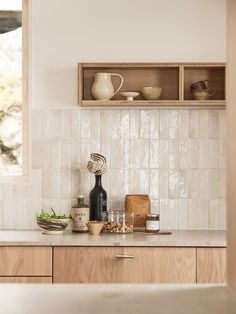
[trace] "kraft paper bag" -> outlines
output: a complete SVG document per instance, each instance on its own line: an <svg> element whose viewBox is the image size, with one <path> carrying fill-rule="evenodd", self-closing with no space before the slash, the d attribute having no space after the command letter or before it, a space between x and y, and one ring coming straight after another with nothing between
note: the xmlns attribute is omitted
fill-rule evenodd
<svg viewBox="0 0 236 314"><path fill-rule="evenodd" d="M150 199L149 195L126 195L125 200L125 209L127 213L132 212L134 213L134 226L137 227L145 227L146 217L146 215L150 213L151 211L151 206Z"/></svg>

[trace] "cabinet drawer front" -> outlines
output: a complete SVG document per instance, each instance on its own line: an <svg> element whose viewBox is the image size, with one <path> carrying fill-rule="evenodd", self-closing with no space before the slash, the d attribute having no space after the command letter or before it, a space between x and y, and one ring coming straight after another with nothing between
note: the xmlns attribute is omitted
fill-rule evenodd
<svg viewBox="0 0 236 314"><path fill-rule="evenodd" d="M52 276L52 249L48 247L0 247L0 276Z"/></svg>
<svg viewBox="0 0 236 314"><path fill-rule="evenodd" d="M58 248L54 248L53 279L53 283L108 283L117 282L117 264L124 262L117 258L116 259L116 255L123 253L123 249L98 247L62 247Z"/></svg>
<svg viewBox="0 0 236 314"><path fill-rule="evenodd" d="M91 247L77 248L61 247L59 248L54 248L54 272L53 277L55 283L156 283L196 283L196 249L192 248L138 248L129 247L125 248L119 247L111 248Z"/></svg>
<svg viewBox="0 0 236 314"><path fill-rule="evenodd" d="M0 277L0 283L33 283L41 283L48 284L52 283L52 277Z"/></svg>
<svg viewBox="0 0 236 314"><path fill-rule="evenodd" d="M197 251L197 283L226 283L226 248L198 248Z"/></svg>

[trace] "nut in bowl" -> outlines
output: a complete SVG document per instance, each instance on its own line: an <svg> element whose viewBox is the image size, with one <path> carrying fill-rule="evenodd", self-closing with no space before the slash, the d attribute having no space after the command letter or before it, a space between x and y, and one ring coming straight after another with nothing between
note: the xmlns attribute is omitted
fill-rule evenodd
<svg viewBox="0 0 236 314"><path fill-rule="evenodd" d="M104 222L102 221L90 221L86 223L87 226L90 234L93 235L99 235L101 232L103 228L104 224Z"/></svg>
<svg viewBox="0 0 236 314"><path fill-rule="evenodd" d="M51 213L49 213L42 209L40 213L38 214L37 215L37 222L38 226L42 229L42 233L45 234L49 234L53 235L62 234L64 230L68 227L71 221L70 217L65 215L57 215L53 209L51 209Z"/></svg>
<svg viewBox="0 0 236 314"><path fill-rule="evenodd" d="M142 87L141 89L141 93L144 99L147 100L155 100L159 99L162 91L162 88L160 87Z"/></svg>

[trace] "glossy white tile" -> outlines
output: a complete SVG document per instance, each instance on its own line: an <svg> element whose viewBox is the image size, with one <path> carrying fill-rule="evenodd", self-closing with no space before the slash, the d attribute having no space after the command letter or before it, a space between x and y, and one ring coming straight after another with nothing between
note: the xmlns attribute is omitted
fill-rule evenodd
<svg viewBox="0 0 236 314"><path fill-rule="evenodd" d="M179 171L177 170L170 170L169 173L169 198L172 199L178 199L179 197Z"/></svg>
<svg viewBox="0 0 236 314"><path fill-rule="evenodd" d="M42 207L49 210L52 205L59 211L69 211L71 204L71 199L74 203L78 194L84 194L87 201L90 191L94 185L94 176L87 169L87 164L92 152L102 153L107 159L107 172L102 178L103 186L107 192L111 208L123 208L124 196L130 193L136 194L143 193L151 195L152 211L161 213L161 227L179 229L226 229L226 147L225 112L220 110L126 109L83 109L78 107L74 109L39 109L33 110L32 119L32 182L26 185L16 185L0 186L0 226L4 228L36 228L35 213ZM14 216L17 204L18 199L20 203L20 211Z"/></svg>
<svg viewBox="0 0 236 314"><path fill-rule="evenodd" d="M121 131L120 129L121 135L121 139L129 139L130 135L130 111L128 110L121 110Z"/></svg>
<svg viewBox="0 0 236 314"><path fill-rule="evenodd" d="M208 124L209 132L209 138L219 138L219 111L215 110L210 110L209 113L209 120Z"/></svg>
<svg viewBox="0 0 236 314"><path fill-rule="evenodd" d="M72 156L72 152L71 139L67 139L69 140L62 140L61 143L61 168L71 168ZM77 159L79 157L78 155Z"/></svg>
<svg viewBox="0 0 236 314"><path fill-rule="evenodd" d="M92 129L91 122L91 111L89 110L82 110L81 113L81 138L84 139L89 139L91 136L91 127Z"/></svg>
<svg viewBox="0 0 236 314"><path fill-rule="evenodd" d="M121 137L121 119L120 110L112 110L111 119L111 123L110 128L111 128L110 132L111 136L111 139L120 139Z"/></svg>
<svg viewBox="0 0 236 314"><path fill-rule="evenodd" d="M169 140L169 168L172 169L178 169L179 167L179 140Z"/></svg>
<svg viewBox="0 0 236 314"><path fill-rule="evenodd" d="M169 170L167 169L159 169L158 187L158 191L159 193L158 197L161 199L168 199L169 197Z"/></svg>
<svg viewBox="0 0 236 314"><path fill-rule="evenodd" d="M219 221L219 204L217 199L212 199L207 203L209 204L208 211L208 221L209 219L208 228L211 229L218 230L220 226Z"/></svg>
<svg viewBox="0 0 236 314"><path fill-rule="evenodd" d="M61 139L63 136L63 111L61 110L51 110L50 117L51 115L51 125L52 139Z"/></svg>
<svg viewBox="0 0 236 314"><path fill-rule="evenodd" d="M199 140L197 139L189 139L189 168L191 169L195 169L199 168Z"/></svg>
<svg viewBox="0 0 236 314"><path fill-rule="evenodd" d="M189 170L189 176L188 193L188 198L193 199L195 199L199 197L199 170Z"/></svg>
<svg viewBox="0 0 236 314"><path fill-rule="evenodd" d="M140 134L140 117L139 110L130 110L130 139L138 139Z"/></svg>
<svg viewBox="0 0 236 314"><path fill-rule="evenodd" d="M32 140L32 168L37 169L41 169L42 167L42 141L40 140Z"/></svg>
<svg viewBox="0 0 236 314"><path fill-rule="evenodd" d="M71 112L71 135L73 139L80 139L81 137L81 111L77 109L73 109Z"/></svg>
<svg viewBox="0 0 236 314"><path fill-rule="evenodd" d="M218 169L219 167L219 140L213 139L209 139L209 168L214 169Z"/></svg>
<svg viewBox="0 0 236 314"><path fill-rule="evenodd" d="M72 135L72 111L68 109L69 110L63 110L62 113L62 139L70 139Z"/></svg>
<svg viewBox="0 0 236 314"><path fill-rule="evenodd" d="M140 110L140 138L143 139L149 139L150 137L150 111L148 110Z"/></svg>
<svg viewBox="0 0 236 314"><path fill-rule="evenodd" d="M90 115L90 135L91 139L95 139L98 140L100 139L101 127L100 129L101 123L100 114L100 110L91 110Z"/></svg>
<svg viewBox="0 0 236 314"><path fill-rule="evenodd" d="M190 211L189 200L187 199L180 199L179 202L179 217L178 228L180 229L187 230L191 228L189 226L190 222L189 223L190 215Z"/></svg>
<svg viewBox="0 0 236 314"><path fill-rule="evenodd" d="M169 119L168 119L169 117L168 110L160 110L160 139L169 139Z"/></svg>
<svg viewBox="0 0 236 314"><path fill-rule="evenodd" d="M167 140L160 140L159 143L159 147L158 164L158 168L161 169L168 169L169 167L169 141Z"/></svg>
<svg viewBox="0 0 236 314"><path fill-rule="evenodd" d="M101 139L110 139L111 137L110 126L111 128L111 117L112 111L108 110L101 110L100 115L100 119L101 123L100 128L100 135Z"/></svg>
<svg viewBox="0 0 236 314"><path fill-rule="evenodd" d="M150 132L150 139L159 139L160 123L160 117L159 110L152 110L151 109L149 118Z"/></svg>
<svg viewBox="0 0 236 314"><path fill-rule="evenodd" d="M190 110L189 113L189 138L199 138L199 111L197 110Z"/></svg>
<svg viewBox="0 0 236 314"><path fill-rule="evenodd" d="M70 198L72 197L71 192L71 169L67 169L69 168L65 169L61 169L61 193L60 198Z"/></svg>
<svg viewBox="0 0 236 314"><path fill-rule="evenodd" d="M179 138L179 111L177 110L169 110L168 113L169 132L169 139L175 139Z"/></svg>
<svg viewBox="0 0 236 314"><path fill-rule="evenodd" d="M160 197L158 189L159 189L159 170L157 169L150 169L150 191L149 191L151 198L156 198Z"/></svg>
<svg viewBox="0 0 236 314"><path fill-rule="evenodd" d="M189 111L187 110L179 110L179 138L182 139L188 139L189 137Z"/></svg>
<svg viewBox="0 0 236 314"><path fill-rule="evenodd" d="M157 140L150 140L150 168L158 168L159 164L158 166L159 154L159 141Z"/></svg>
<svg viewBox="0 0 236 314"><path fill-rule="evenodd" d="M179 152L178 150L179 156L179 168L182 169L188 169L189 167L189 141L186 139L184 139L179 141Z"/></svg>
<svg viewBox="0 0 236 314"><path fill-rule="evenodd" d="M182 170L178 172L179 178L179 198L188 198L189 181L189 174L187 170Z"/></svg>

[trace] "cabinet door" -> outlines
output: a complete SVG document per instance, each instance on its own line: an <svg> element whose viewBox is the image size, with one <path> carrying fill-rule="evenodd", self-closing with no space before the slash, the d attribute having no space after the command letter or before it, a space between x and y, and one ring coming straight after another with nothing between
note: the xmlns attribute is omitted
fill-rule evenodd
<svg viewBox="0 0 236 314"><path fill-rule="evenodd" d="M197 283L226 283L226 248L198 248L197 251Z"/></svg>
<svg viewBox="0 0 236 314"><path fill-rule="evenodd" d="M155 254L154 255L154 272L155 282L160 283L196 283L196 248L158 248L154 250Z"/></svg>
<svg viewBox="0 0 236 314"><path fill-rule="evenodd" d="M46 247L0 247L0 276L52 276L52 248Z"/></svg>
<svg viewBox="0 0 236 314"><path fill-rule="evenodd" d="M52 283L52 277L0 277L0 283L43 283L47 284Z"/></svg>
<svg viewBox="0 0 236 314"><path fill-rule="evenodd" d="M131 247L125 248L113 248L89 247L79 248L62 247L58 248L54 248L54 266L53 281L56 283L155 283L196 283L196 249L190 248L135 248Z"/></svg>

